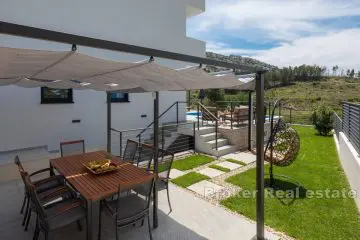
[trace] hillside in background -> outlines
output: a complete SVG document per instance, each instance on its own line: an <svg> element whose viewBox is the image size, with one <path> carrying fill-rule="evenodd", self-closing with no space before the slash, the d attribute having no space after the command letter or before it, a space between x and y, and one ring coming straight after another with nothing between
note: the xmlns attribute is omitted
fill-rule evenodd
<svg viewBox="0 0 360 240"><path fill-rule="evenodd" d="M290 67L279 68L270 64L265 63L252 58L233 55L227 56L211 52L207 52L205 57L213 59L263 68L271 70L265 76L265 84L267 88L265 95L266 101L273 101L277 99L283 99L286 105L293 107L298 110L304 110L308 111L323 103L337 111L341 111L341 101L360 102L360 79L351 75L340 77L330 77L326 76L326 68L315 65L305 65ZM213 99L230 101L246 99L240 92L237 96L221 93ZM223 68L207 66L206 69L211 72L225 70ZM211 100L211 95L209 100L205 104L212 105L215 100ZM193 91L192 98L197 99L197 93ZM237 74L241 73L238 69ZM211 89L208 92L211 93Z"/></svg>
<svg viewBox="0 0 360 240"><path fill-rule="evenodd" d="M206 52L206 57L212 59L228 62L247 65L267 69L274 69L277 67L257 60L249 57L244 57L236 55L231 55L227 56L211 52ZM210 71L218 71L225 70L225 69L217 67L210 67L210 66L206 68ZM241 73L241 71L237 69L237 73Z"/></svg>
<svg viewBox="0 0 360 240"><path fill-rule="evenodd" d="M266 91L265 96L265 100L283 98L287 106L292 106L300 110L309 110L323 103L337 111L341 110L341 101L360 102L360 79L334 78L324 78L323 80L310 82L297 82L287 86L273 88Z"/></svg>

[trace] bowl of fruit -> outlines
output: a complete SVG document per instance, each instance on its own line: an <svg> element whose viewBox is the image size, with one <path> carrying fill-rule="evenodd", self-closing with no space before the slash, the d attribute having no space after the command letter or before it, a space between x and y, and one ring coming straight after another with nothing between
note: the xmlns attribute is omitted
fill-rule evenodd
<svg viewBox="0 0 360 240"><path fill-rule="evenodd" d="M102 159L104 160L91 161L88 163L83 165L92 173L95 174L101 174L115 171L120 168L119 167L109 159Z"/></svg>

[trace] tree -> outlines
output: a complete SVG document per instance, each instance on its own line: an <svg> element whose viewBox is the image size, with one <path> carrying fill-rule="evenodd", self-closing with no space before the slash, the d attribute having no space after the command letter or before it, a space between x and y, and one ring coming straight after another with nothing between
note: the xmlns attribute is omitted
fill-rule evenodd
<svg viewBox="0 0 360 240"><path fill-rule="evenodd" d="M353 68L350 72L349 76L352 78L354 78L355 74L355 72Z"/></svg>
<svg viewBox="0 0 360 240"><path fill-rule="evenodd" d="M208 89L210 90L205 90L206 92L206 97L210 100L212 104L214 104L218 101L223 101L224 99L224 90L222 89Z"/></svg>
<svg viewBox="0 0 360 240"><path fill-rule="evenodd" d="M347 69L346 74L346 76L350 77L350 74L351 70L349 69Z"/></svg>
<svg viewBox="0 0 360 240"><path fill-rule="evenodd" d="M338 65L334 65L336 66L333 66L332 71L333 69L333 76L336 76L337 74L338 69L339 69Z"/></svg>
<svg viewBox="0 0 360 240"><path fill-rule="evenodd" d="M333 111L328 107L324 105L320 105L312 114L312 121L315 127L319 134L323 136L327 136L331 131L333 128L333 120L332 115Z"/></svg>

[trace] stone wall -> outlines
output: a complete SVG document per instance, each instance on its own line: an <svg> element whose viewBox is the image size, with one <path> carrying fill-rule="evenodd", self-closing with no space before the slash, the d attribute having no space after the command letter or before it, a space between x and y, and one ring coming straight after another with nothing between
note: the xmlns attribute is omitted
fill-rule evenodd
<svg viewBox="0 0 360 240"><path fill-rule="evenodd" d="M236 128L232 129L219 127L218 131L223 135L223 137L228 139L230 145L234 145L237 146L237 150L246 150L248 147L248 128L249 127L245 126L244 127ZM270 136L270 123L265 123L265 127L264 125L265 131L264 130L265 135L264 139L266 143ZM252 147L255 147L256 141L256 125L253 125L252 130Z"/></svg>

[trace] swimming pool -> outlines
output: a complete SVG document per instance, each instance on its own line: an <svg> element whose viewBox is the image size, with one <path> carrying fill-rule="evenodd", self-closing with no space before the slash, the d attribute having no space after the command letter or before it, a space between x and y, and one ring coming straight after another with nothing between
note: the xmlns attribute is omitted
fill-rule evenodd
<svg viewBox="0 0 360 240"><path fill-rule="evenodd" d="M185 114L188 116L198 116L198 112L196 111L190 111ZM199 116L202 116L202 114L203 113L199 112Z"/></svg>

